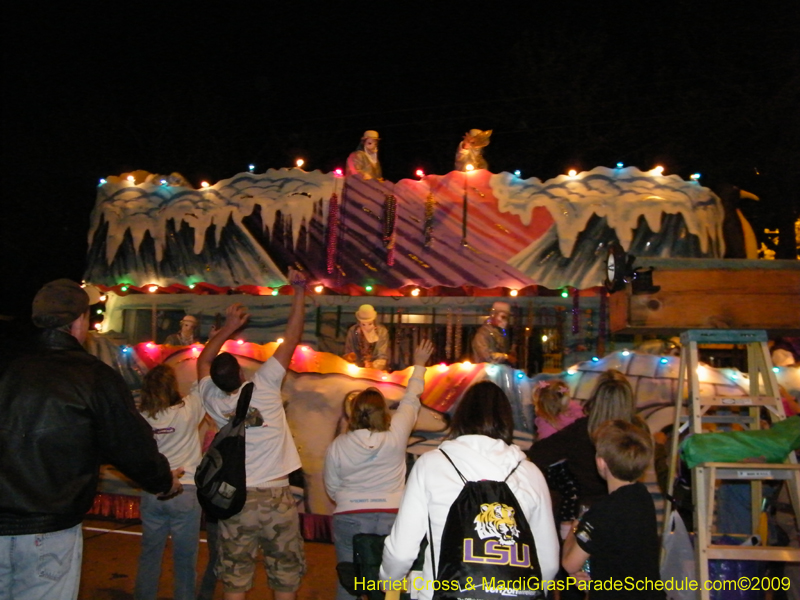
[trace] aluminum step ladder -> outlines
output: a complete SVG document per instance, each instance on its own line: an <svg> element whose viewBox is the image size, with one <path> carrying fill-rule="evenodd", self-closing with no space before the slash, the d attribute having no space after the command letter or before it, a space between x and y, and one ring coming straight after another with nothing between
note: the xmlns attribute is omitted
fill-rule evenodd
<svg viewBox="0 0 800 600"><path fill-rule="evenodd" d="M670 458L668 495L672 496L677 471L680 431L688 428L690 433L703 433L703 423L737 423L745 430L756 430L761 428L760 414L762 407L769 411L772 422L786 419L767 344L767 332L758 330L716 330L689 330L681 334L681 358L676 392L675 417ZM800 562L800 549L791 547L721 545L712 543L711 529L713 524L716 485L718 480L750 481L751 498L751 534L758 533L762 507L762 482L769 480L785 481L796 519L800 519L800 468L792 451L784 464L760 463L703 463L692 468L692 488L694 511L695 551L697 574L703 600L709 599L710 592L703 589L702 582L709 580L709 560L717 559L792 562ZM714 396L702 395L698 374L698 347L705 344L734 344L746 346L749 384L749 396ZM732 415L715 415L718 408L733 409ZM674 509L668 501L665 523L669 522L670 511Z"/></svg>

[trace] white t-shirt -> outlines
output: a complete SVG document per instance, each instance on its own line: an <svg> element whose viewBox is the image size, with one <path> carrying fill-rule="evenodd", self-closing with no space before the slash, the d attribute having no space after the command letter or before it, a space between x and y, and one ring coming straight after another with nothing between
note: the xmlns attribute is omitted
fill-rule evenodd
<svg viewBox="0 0 800 600"><path fill-rule="evenodd" d="M245 438L246 456L246 465L247 487L262 487L270 481L284 477L301 467L300 459L287 422L280 390L286 371L276 359L270 358L254 375L252 380L255 385L248 412ZM208 376L199 381L199 388L205 409L219 427L224 426L235 413L241 387L236 392L229 394L219 389Z"/></svg>
<svg viewBox="0 0 800 600"><path fill-rule="evenodd" d="M183 468L185 472L180 480L183 485L194 485L195 471L202 458L199 432L198 428L205 415L197 384L195 384L188 395L183 398L183 403L170 407L153 418L141 413L151 426L160 452L168 459L171 469Z"/></svg>

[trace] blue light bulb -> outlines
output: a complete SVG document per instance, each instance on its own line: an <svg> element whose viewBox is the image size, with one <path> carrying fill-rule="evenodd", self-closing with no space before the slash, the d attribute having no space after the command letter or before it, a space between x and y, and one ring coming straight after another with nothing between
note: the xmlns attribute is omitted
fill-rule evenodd
<svg viewBox="0 0 800 600"><path fill-rule="evenodd" d="M618 162L616 165L617 168L623 168L623 166L624 166L622 162Z"/></svg>
<svg viewBox="0 0 800 600"><path fill-rule="evenodd" d="M521 176L521 172L520 170L516 170L515 169L514 174L516 177L520 177Z"/></svg>

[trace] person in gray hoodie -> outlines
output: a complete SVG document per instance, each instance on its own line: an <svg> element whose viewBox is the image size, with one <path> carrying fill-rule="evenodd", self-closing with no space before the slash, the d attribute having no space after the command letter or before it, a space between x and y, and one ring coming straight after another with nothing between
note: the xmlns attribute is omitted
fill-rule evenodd
<svg viewBox="0 0 800 600"><path fill-rule="evenodd" d="M389 534L404 491L406 470L405 457L407 443L420 409L419 397L424 387L425 364L432 354L433 344L425 339L414 351L414 369L403 397L394 415L390 417L384 397L377 388L367 388L353 398L350 408L349 431L337 437L328 449L325 462L324 477L327 493L336 503L333 519L333 532L337 562L353 562L353 536L359 533ZM348 600L353 597L339 583L336 600Z"/></svg>

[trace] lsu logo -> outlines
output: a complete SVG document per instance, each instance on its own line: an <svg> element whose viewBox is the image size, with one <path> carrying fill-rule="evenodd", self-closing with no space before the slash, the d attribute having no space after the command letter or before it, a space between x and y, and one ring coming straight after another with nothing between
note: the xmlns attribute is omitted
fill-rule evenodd
<svg viewBox="0 0 800 600"><path fill-rule="evenodd" d="M482 504L480 508L481 512L474 518L475 529L481 539L492 538L496 538L505 546L510 546L516 543L516 539L519 535L519 531L517 527L513 508L507 505L499 503L492 503L490 504Z"/></svg>

